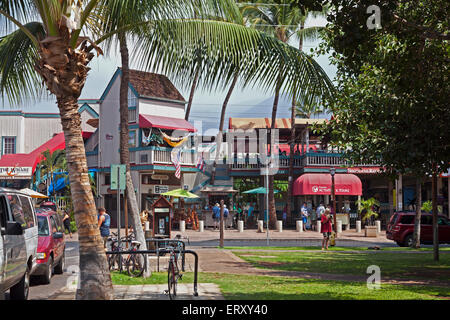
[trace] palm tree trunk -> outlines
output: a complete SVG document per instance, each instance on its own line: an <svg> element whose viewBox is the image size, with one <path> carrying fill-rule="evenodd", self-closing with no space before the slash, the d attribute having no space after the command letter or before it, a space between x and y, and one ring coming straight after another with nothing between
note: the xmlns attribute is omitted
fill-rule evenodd
<svg viewBox="0 0 450 320"><path fill-rule="evenodd" d="M89 176L81 127L81 118L78 110L77 97L71 96L67 96L62 98L57 98L65 138L67 162L70 179L70 184L75 220L77 225L79 238L80 272L80 286L76 294L77 300L84 300L113 299L113 291L112 284L102 238L99 231L95 202L90 185Z"/></svg>
<svg viewBox="0 0 450 320"><path fill-rule="evenodd" d="M129 133L128 100L129 74L129 54L125 35L122 32L119 36L120 49L122 64L122 73L120 87L120 158L121 164L126 164L126 195L129 208L128 212L131 214L132 224L136 234L136 240L141 243L140 249L145 250L147 249L146 244L145 237L140 219L135 190L134 187L131 175L131 168L129 158ZM145 276L150 275L146 273Z"/></svg>
<svg viewBox="0 0 450 320"><path fill-rule="evenodd" d="M417 177L416 182L416 214L415 218L414 235L414 240L413 247L416 248L420 248L420 239L421 219L421 205L422 201L421 196L422 191L421 186L421 179Z"/></svg>
<svg viewBox="0 0 450 320"><path fill-rule="evenodd" d="M277 221L275 201L274 192L274 176L269 174L268 198L269 196L269 225L273 230L276 226L276 221ZM274 101L273 105L272 114L271 131L275 129L277 109L278 107L279 97L281 86L281 78L279 78L277 82ZM271 147L271 153L273 150L272 145Z"/></svg>
<svg viewBox="0 0 450 320"><path fill-rule="evenodd" d="M295 132L295 107L296 95L294 90L292 101L291 116L291 127L290 148L289 167L288 180L287 203L287 221L290 223L292 219L292 212L291 207L292 197L294 178L294 145L296 133Z"/></svg>
<svg viewBox="0 0 450 320"><path fill-rule="evenodd" d="M185 120L188 121L192 105L194 95L198 81L199 76L201 68L201 64L199 64L198 68L197 68L191 88L188 104L186 109Z"/></svg>
<svg viewBox="0 0 450 320"><path fill-rule="evenodd" d="M438 224L437 195L437 166L433 164L432 177L432 218L433 240L433 257L434 261L439 261L439 249L438 228Z"/></svg>
<svg viewBox="0 0 450 320"><path fill-rule="evenodd" d="M219 127L219 132L216 143L216 153L215 160L214 160L212 172L210 180L210 185L214 185L215 180L217 163L219 159L221 146L222 145L223 135L223 129L225 118L226 109L230 98L237 82L239 76L239 72L236 72L233 79L232 83L228 91L222 106L220 122Z"/></svg>
<svg viewBox="0 0 450 320"><path fill-rule="evenodd" d="M69 174L72 200L79 237L80 273L80 285L76 295L76 299L94 300L113 299L113 289L103 243L98 226L97 212L90 184L81 125L81 117L78 111L78 99L84 86L89 69L88 64L94 56L85 45L74 51L69 44L69 33L65 25L60 25L60 32L63 37L47 38L40 42L39 56L35 68L42 77L49 91L55 95L60 113L62 126L65 137L67 163Z"/></svg>

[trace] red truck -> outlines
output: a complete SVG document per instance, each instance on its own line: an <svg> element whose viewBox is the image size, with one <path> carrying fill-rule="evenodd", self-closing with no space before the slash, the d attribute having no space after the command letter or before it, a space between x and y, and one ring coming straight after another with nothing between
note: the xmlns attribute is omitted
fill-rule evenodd
<svg viewBox="0 0 450 320"><path fill-rule="evenodd" d="M413 238L415 219L415 212L396 212L391 218L387 228L386 235L387 239L393 240L401 247L411 246L413 242ZM431 244L433 241L432 218L432 214L426 213L422 213L421 220L420 242L424 244ZM446 217L442 215L438 215L439 244L450 243L450 220Z"/></svg>

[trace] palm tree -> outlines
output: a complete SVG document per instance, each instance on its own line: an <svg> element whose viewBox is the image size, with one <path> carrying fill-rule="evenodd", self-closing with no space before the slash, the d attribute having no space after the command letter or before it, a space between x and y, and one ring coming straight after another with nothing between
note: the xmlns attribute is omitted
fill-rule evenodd
<svg viewBox="0 0 450 320"><path fill-rule="evenodd" d="M49 187L53 185L53 179L54 173L60 171L64 171L67 164L65 158L65 150L57 150L52 153L47 148L42 154L42 159L39 164L39 168L41 169L43 173L47 175L47 193L49 188Z"/></svg>
<svg viewBox="0 0 450 320"><path fill-rule="evenodd" d="M199 0L186 1L181 4L176 0L160 0L149 2L139 0L58 0L0 0L0 16L4 17L1 21L7 33L0 41L0 91L12 101L20 102L24 96L39 98L42 94L44 86L56 97L66 142L66 153L75 218L79 232L80 254L80 288L77 292L77 299L112 299L112 285L102 241L98 228L95 204L90 185L77 101L83 89L89 69L88 64L95 56L104 53L98 45L118 33L140 28L146 32L146 38L140 37L136 45L138 54L144 57L141 62L149 69L157 69L184 82L194 73L195 64L186 63L192 60L192 49L206 45L210 56L205 60L215 62L210 67L211 72L207 74L205 84L212 85L227 84L235 74L230 64L241 67L242 62L249 61L240 72L244 84L259 82L262 88L270 88L277 79L283 79L283 86L288 91L292 91L292 86L309 88L313 82L325 92L331 93L333 86L323 70L311 59L264 35L244 27L220 21L206 21L202 19L184 20L183 9L192 11L192 4ZM112 5L114 9L120 10L122 1L128 1L128 8L154 8L153 17L145 21L123 26L117 23L122 15L120 11L109 11L108 6ZM223 15L234 10L234 2L230 0L221 0L222 8L211 0L201 0L202 4L212 4ZM113 18L112 31L106 32L98 25ZM81 35L82 30L85 34L96 36L97 40Z"/></svg>
<svg viewBox="0 0 450 320"><path fill-rule="evenodd" d="M292 37L298 36L300 42L299 49L302 50L304 39L309 39L317 37L318 28L304 28L305 23L308 13L302 14L302 10L298 7L291 8L289 0L282 4L272 1L268 1L261 4L249 4L243 8L243 12L249 19L253 27L263 31L273 36L284 43L288 43ZM269 178L269 209L270 215L269 219L271 227L274 228L277 220L273 187L274 179L273 174ZM271 129L275 128L276 117L278 106L280 92L282 88L282 79L281 75L277 80L273 105L271 123ZM291 147L290 154L291 154L289 175L288 206L288 215L291 215L290 205L291 199L290 193L292 189L293 181L293 142L295 135L291 137ZM294 87L292 101L294 101L298 90L302 90L307 88ZM294 128L295 121L293 113L291 111L291 126ZM313 94L318 94L311 85L308 89Z"/></svg>

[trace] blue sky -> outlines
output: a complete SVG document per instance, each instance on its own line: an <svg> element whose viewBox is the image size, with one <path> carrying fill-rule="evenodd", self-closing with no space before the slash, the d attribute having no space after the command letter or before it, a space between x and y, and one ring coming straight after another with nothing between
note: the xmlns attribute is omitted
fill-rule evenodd
<svg viewBox="0 0 450 320"><path fill-rule="evenodd" d="M232 111L228 116L254 117L264 114L269 118L271 108L270 101L273 94L256 89L243 89L239 87L234 91L229 103L229 107ZM95 99L99 98L109 82L117 67L121 66L120 57L118 53L108 57L103 56L93 59L89 65L92 69L89 73L87 81L80 98L85 99ZM214 122L219 119L220 111L226 92L206 92L198 90L195 95L192 110L192 120L203 118L208 118ZM39 102L29 101L20 106L16 105L12 106L6 101L3 104L3 109L21 109L27 112L58 112L54 98L50 98ZM321 56L316 59L331 79L335 76L335 68L329 64L328 56ZM322 18L311 18L306 22L306 26L325 26L326 20ZM278 116L281 117L288 113L289 103L281 101L279 108L280 112ZM303 49L307 52L317 46L318 42L306 42ZM262 107L258 113L253 115L245 111L252 110L251 106L258 106ZM189 96L189 90L179 88L186 101ZM295 46L296 42L291 44ZM133 67L132 61L130 66Z"/></svg>

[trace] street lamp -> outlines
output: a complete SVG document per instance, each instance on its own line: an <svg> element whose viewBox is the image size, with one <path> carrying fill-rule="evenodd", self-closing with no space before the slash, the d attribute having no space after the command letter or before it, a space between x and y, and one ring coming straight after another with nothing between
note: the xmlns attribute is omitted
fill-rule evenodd
<svg viewBox="0 0 450 320"><path fill-rule="evenodd" d="M336 213L336 204L335 185L335 180L334 175L335 177L336 169L331 167L330 172L332 180L331 193L332 198L333 206L334 225L335 237L337 237L337 232Z"/></svg>

